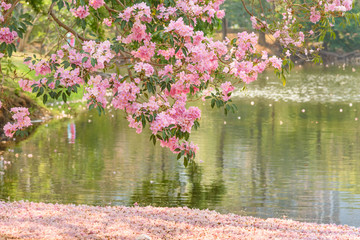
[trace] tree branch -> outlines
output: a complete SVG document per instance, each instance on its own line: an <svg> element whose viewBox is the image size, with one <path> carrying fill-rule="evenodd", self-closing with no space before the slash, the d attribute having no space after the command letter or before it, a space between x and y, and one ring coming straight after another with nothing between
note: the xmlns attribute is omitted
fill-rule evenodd
<svg viewBox="0 0 360 240"><path fill-rule="evenodd" d="M109 11L107 12L112 12L119 13L120 11L110 8L106 3L104 3L104 7Z"/></svg>
<svg viewBox="0 0 360 240"><path fill-rule="evenodd" d="M253 14L248 10L244 1L245 0L241 0L243 6L246 12L251 16L253 16Z"/></svg>
<svg viewBox="0 0 360 240"><path fill-rule="evenodd" d="M120 3L120 0L116 0L116 2L124 8L126 7L124 5L121 1Z"/></svg>
<svg viewBox="0 0 360 240"><path fill-rule="evenodd" d="M53 9L54 3L52 3L49 9L48 13L53 19L57 24L66 30L74 35L74 36L82 41L89 41L92 39L85 38L81 36L73 29L60 21L55 15L53 11Z"/></svg>
<svg viewBox="0 0 360 240"><path fill-rule="evenodd" d="M3 23L5 24L7 22L11 15L13 11L17 5L20 1L21 0L15 0L14 4L13 2L12 4L10 8L10 9L7 10L4 16L4 21Z"/></svg>

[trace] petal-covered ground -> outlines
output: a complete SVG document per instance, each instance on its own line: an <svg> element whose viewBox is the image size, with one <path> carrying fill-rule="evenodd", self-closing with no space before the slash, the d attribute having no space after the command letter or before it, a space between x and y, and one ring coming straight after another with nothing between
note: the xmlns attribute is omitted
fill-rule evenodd
<svg viewBox="0 0 360 240"><path fill-rule="evenodd" d="M247 217L231 214L220 214L214 211L183 208L130 207L102 207L82 205L69 205L22 202L0 202L0 238L41 239L135 239L144 234L154 239L256 239L360 239L360 228L337 225L306 223L282 219L269 219L265 220L252 217Z"/></svg>

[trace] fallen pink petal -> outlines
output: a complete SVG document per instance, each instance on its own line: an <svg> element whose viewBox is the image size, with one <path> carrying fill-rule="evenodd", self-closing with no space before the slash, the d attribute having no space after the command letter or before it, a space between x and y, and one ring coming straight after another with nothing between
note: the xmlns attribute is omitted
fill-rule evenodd
<svg viewBox="0 0 360 240"><path fill-rule="evenodd" d="M269 218L265 220L259 218L229 214L221 214L214 211L206 210L190 209L186 207L180 208L135 207L111 206L65 205L59 204L37 203L21 201L17 202L0 202L0 237L21 239L117 239L132 240L144 235L153 239L277 239L360 239L360 228L341 225L308 223L284 219Z"/></svg>

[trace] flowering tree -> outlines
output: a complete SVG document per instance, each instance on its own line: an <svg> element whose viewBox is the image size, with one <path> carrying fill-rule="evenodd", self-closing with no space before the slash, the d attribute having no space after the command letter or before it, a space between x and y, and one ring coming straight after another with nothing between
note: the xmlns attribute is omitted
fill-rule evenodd
<svg viewBox="0 0 360 240"><path fill-rule="evenodd" d="M64 41L64 45L55 50L49 58L29 57L23 60L37 75L42 76L41 80L22 79L18 82L24 90L33 92L45 102L50 98L67 100L69 96L83 86L86 92L84 96L90 109L97 109L100 115L109 104L114 108L122 110L126 113L129 126L139 133L148 125L152 133L150 140L178 154L178 158L184 157L185 164L194 159L197 146L189 141L191 131L198 128L202 112L196 107L186 105L188 101L200 98L207 99L213 107L223 107L225 112L235 111L236 107L231 102L231 95L237 85L253 82L266 68L274 68L277 75L281 78L285 78L284 72L293 66L290 56L294 54L304 54L307 58L317 60L316 49L306 49L306 40L331 31L334 16L346 16L346 12L352 8L352 0L307 1L289 0L268 0L256 8L251 4L241 1L252 22L253 28L267 32L280 41L284 48L284 56L270 56L264 51L257 51L258 38L255 33L241 32L234 40L216 41L206 35L219 24L225 13L220 7L224 0L149 0L145 1L111 0L53 0L48 7L48 17L59 26L75 37L76 44ZM15 18L12 14L19 0L9 3L2 0L1 5L0 53L2 58L9 58L16 49L14 41L25 33L27 25L31 25L31 16L25 14ZM13 110L15 123L7 123L4 128L8 137L30 125L27 109L17 108ZM102 23L107 40L95 31L88 31L89 22ZM78 26L78 30L57 18L62 12L66 12ZM302 27L310 22L312 30L303 32ZM126 73L120 74L120 66L126 66ZM99 75L100 71L108 72L108 76ZM111 98L107 97L107 93L111 93Z"/></svg>

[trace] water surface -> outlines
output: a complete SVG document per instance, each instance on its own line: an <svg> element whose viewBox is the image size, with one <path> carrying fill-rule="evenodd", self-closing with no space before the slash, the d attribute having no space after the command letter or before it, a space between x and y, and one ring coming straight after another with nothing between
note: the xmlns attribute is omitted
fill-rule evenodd
<svg viewBox="0 0 360 240"><path fill-rule="evenodd" d="M237 93L234 100L240 111L225 117L222 110L212 110L208 104L199 103L202 112L201 128L191 136L200 148L195 166L184 168L182 162L166 149L150 144L148 134L138 135L131 129L121 113L110 112L104 117L98 117L96 112L84 113L71 120L54 121L46 125L40 126L30 138L18 144L3 155L4 159L12 164L1 164L0 187L0 199L21 200L99 205L132 205L136 202L140 205L167 206L184 206L214 209L223 213L234 213L265 218L276 217L323 223L333 223L360 226L360 119L360 73L335 68L295 69L289 79L286 87L269 72L258 81L249 85L247 91Z"/></svg>

